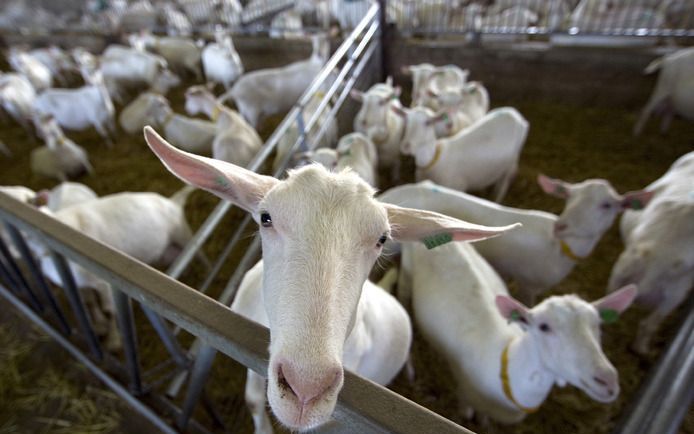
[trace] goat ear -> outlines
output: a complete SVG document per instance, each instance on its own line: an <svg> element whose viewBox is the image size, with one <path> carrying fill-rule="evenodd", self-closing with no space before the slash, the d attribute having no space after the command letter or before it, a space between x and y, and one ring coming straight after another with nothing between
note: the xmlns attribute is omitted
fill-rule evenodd
<svg viewBox="0 0 694 434"><path fill-rule="evenodd" d="M391 110L401 117L405 118L407 116L407 112L401 107L397 105L391 105Z"/></svg>
<svg viewBox="0 0 694 434"><path fill-rule="evenodd" d="M538 183L544 192L550 195L560 198L565 199L570 196L570 189L569 191L570 184L567 183L558 179L550 178L542 174L539 174L537 180Z"/></svg>
<svg viewBox="0 0 694 434"><path fill-rule="evenodd" d="M364 93L358 90L352 89L350 92L350 94L351 98L358 102L363 102L363 99Z"/></svg>
<svg viewBox="0 0 694 434"><path fill-rule="evenodd" d="M510 322L516 322L520 323L522 327L530 325L531 318L531 314L528 308L523 304L514 298L507 295L497 295L495 299L495 303L500 314Z"/></svg>
<svg viewBox="0 0 694 434"><path fill-rule="evenodd" d="M393 97L399 98L402 90L400 86L395 86L393 92Z"/></svg>
<svg viewBox="0 0 694 434"><path fill-rule="evenodd" d="M391 237L397 241L421 241L430 249L452 241L472 241L485 239L499 235L508 230L521 226L521 223L500 227L490 227L470 223L441 214L429 211L409 208L404 208L384 203L391 228Z"/></svg>
<svg viewBox="0 0 694 434"><path fill-rule="evenodd" d="M633 284L631 284L621 288L610 294L592 303L594 307L598 310L600 316L604 323L612 323L616 321L621 313L627 309L638 295L637 286Z"/></svg>
<svg viewBox="0 0 694 434"><path fill-rule="evenodd" d="M649 191L641 190L639 191L628 192L623 195L622 203L622 208L625 209L640 210L646 207L655 194Z"/></svg>
<svg viewBox="0 0 694 434"><path fill-rule="evenodd" d="M230 163L200 156L179 150L167 142L149 126L145 126L144 131L145 139L151 149L171 172L185 182L208 191L239 206L249 212L253 213L257 212L257 205L267 192L281 181L275 178L258 174Z"/></svg>

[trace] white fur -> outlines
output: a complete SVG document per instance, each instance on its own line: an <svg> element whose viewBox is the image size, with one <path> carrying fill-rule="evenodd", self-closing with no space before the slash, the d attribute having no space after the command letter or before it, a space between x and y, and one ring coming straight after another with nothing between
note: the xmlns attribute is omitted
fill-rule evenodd
<svg viewBox="0 0 694 434"><path fill-rule="evenodd" d="M55 212L61 209L74 205L87 202L98 198L97 194L90 188L84 184L72 182L63 182L49 191L46 205L51 211Z"/></svg>
<svg viewBox="0 0 694 434"><path fill-rule="evenodd" d="M495 185L495 200L498 202L502 200L517 170L520 156L527 134L529 124L518 111L509 107L492 110L479 121L451 137L437 139L434 124L436 118L431 111L425 108L417 107L405 111L407 122L405 136L401 146L403 153L414 156L417 169L416 175L418 180L429 179L442 185L463 191L480 190Z"/></svg>
<svg viewBox="0 0 694 434"><path fill-rule="evenodd" d="M161 72L168 67L168 63L163 57L132 48L118 45L109 45L101 57L99 69L102 73L112 98L118 101L123 101L125 88L132 86L143 85L153 86Z"/></svg>
<svg viewBox="0 0 694 434"><path fill-rule="evenodd" d="M189 38L179 37L158 37L146 32L145 34L134 34L129 36L129 42L134 47L141 46L152 50L163 57L171 68L179 72L185 71L193 74L197 80L202 80L201 67L201 50L194 41Z"/></svg>
<svg viewBox="0 0 694 434"><path fill-rule="evenodd" d="M402 252L413 264L413 312L418 329L429 343L445 357L456 381L460 406L465 408L468 417L475 411L504 423L518 423L525 415L514 402L505 396L501 379L501 357L505 347L509 344L507 369L512 396L522 407L533 408L542 404L554 385L573 384L598 402L613 402L619 394L618 373L600 348L600 301L591 304L574 295L552 296L530 310L510 298L502 280L469 243L453 243L430 251L419 245L405 245ZM499 297L515 304L523 322L511 323L497 305ZM635 289L630 289L629 302L635 297Z"/></svg>
<svg viewBox="0 0 694 434"><path fill-rule="evenodd" d="M209 154L212 152L212 144L217 134L217 126L211 122L189 117L173 112L167 100L162 96L158 96L153 101L147 113L152 116L156 125L163 130L167 139L176 146L191 152Z"/></svg>
<svg viewBox="0 0 694 434"><path fill-rule="evenodd" d="M28 78L32 85L38 92L49 88L52 86L53 82L51 71L42 63L36 58L27 53L14 48L11 48L8 58L8 62L14 70Z"/></svg>
<svg viewBox="0 0 694 434"><path fill-rule="evenodd" d="M264 267L262 289L271 338L269 350L267 398L273 412L289 429L305 431L329 421L343 382L343 357L346 341L357 320L359 302L367 275L381 252L384 236L403 241L420 239L446 231L456 240L485 238L510 228L473 227L466 223L437 214L382 204L373 199L374 190L353 172L331 173L319 165L312 164L292 172L282 181L252 172L231 164L183 152L168 144L150 128L145 128L145 138L152 149L173 173L192 184L208 190L250 212L260 226Z"/></svg>
<svg viewBox="0 0 694 434"><path fill-rule="evenodd" d="M29 123L33 115L34 107L34 103L36 99L36 93L29 80L19 74L8 73L4 74L0 74L0 104L7 113L27 131L32 131Z"/></svg>
<svg viewBox="0 0 694 434"><path fill-rule="evenodd" d="M151 114L153 110L152 108L160 95L153 92L144 92L122 109L118 119L120 127L129 134L133 134L140 133L145 125L156 123Z"/></svg>
<svg viewBox="0 0 694 434"><path fill-rule="evenodd" d="M217 33L216 38L217 42L208 44L202 51L202 63L206 78L208 82L214 82L223 84L226 89L229 89L234 82L243 74L244 68L239 55L234 46L230 36Z"/></svg>
<svg viewBox="0 0 694 434"><path fill-rule="evenodd" d="M397 179L399 175L400 161L400 148L404 133L405 123L403 119L394 112L392 108L401 109L402 105L398 99L400 88L393 88L390 80L385 83L379 83L373 86L366 92L352 91L352 97L361 102L362 105L354 120L354 130L364 134L377 146L379 162L383 168L390 169L392 177Z"/></svg>
<svg viewBox="0 0 694 434"><path fill-rule="evenodd" d="M689 120L694 122L694 48L686 48L655 60L646 68L645 72L650 74L658 70L660 71L655 87L634 128L634 135L640 134L652 112L662 112L663 118L660 131L664 132L668 129L673 116L677 114Z"/></svg>
<svg viewBox="0 0 694 434"><path fill-rule="evenodd" d="M86 172L91 172L92 168L86 151L66 136L53 117L49 116L41 119L38 123L45 145L32 151L30 162L30 166L33 173L42 176L54 178L64 182L69 178L79 176Z"/></svg>
<svg viewBox="0 0 694 434"><path fill-rule="evenodd" d="M363 286L354 317L354 323L345 341L342 357L343 367L370 380L382 385L390 383L404 365L408 357L412 338L412 331L409 316L397 300L378 286L366 280ZM246 273L230 309L262 325L269 326L262 289L263 277L263 262L261 261ZM265 378L259 380L253 377L260 376L249 369L245 396L256 427L256 433L273 433L266 413L267 399L265 393Z"/></svg>
<svg viewBox="0 0 694 434"><path fill-rule="evenodd" d="M170 249L182 249L192 237L192 233L186 221L183 207L187 197L193 189L186 187L170 198L154 193L119 193L79 203L54 212L44 209L57 220L111 247L147 264L167 265L174 258ZM87 303L97 327L106 337L108 350L117 350L120 346L120 338L115 321L115 310L110 291L110 285L76 264L71 264L76 285L83 290L89 288L96 290L99 303ZM43 273L55 284L60 285L62 281L48 252L34 240L30 242L40 258Z"/></svg>
<svg viewBox="0 0 694 434"><path fill-rule="evenodd" d="M229 162L246 167L257 153L262 145L262 141L255 129L251 126L235 111L230 109L215 99L214 95L203 86L192 86L186 93L186 110L189 114L194 115L203 112L212 119L216 124L217 132L212 144L212 152L213 158ZM211 118L215 113L215 119Z"/></svg>
<svg viewBox="0 0 694 434"><path fill-rule="evenodd" d="M694 177L694 152L690 152L677 160L663 176L645 188L655 193L655 197L643 211L631 211L622 217L622 235L626 245L624 250L613 267L608 287L611 291L624 284L631 283L637 284L639 289L639 300L653 309L652 313L640 322L637 336L634 345L634 350L644 354L649 352L651 339L664 319L688 297L694 284L694 193L692 181Z"/></svg>
<svg viewBox="0 0 694 434"><path fill-rule="evenodd" d="M238 110L252 126L257 127L259 122L263 117L288 111L298 100L320 71L328 56L328 41L320 36L315 36L313 40L313 54L307 59L295 62L282 67L257 70L245 74L239 78L232 88L223 95L220 100L233 99Z"/></svg>
<svg viewBox="0 0 694 434"><path fill-rule="evenodd" d="M100 75L97 71L92 78L92 83L75 89L49 89L40 94L34 102L34 110L41 115L51 114L62 128L74 130L83 130L93 126L101 136L110 143L109 130L115 134L115 109Z"/></svg>
<svg viewBox="0 0 694 434"><path fill-rule="evenodd" d="M523 227L497 238L476 243L476 249L503 275L516 281L521 295L528 304L533 304L535 296L548 290L560 282L573 270L576 262L562 252L560 243L562 239L577 257L587 257L605 232L609 228L624 205L629 203L631 198L640 196L642 192L635 192L624 195L618 195L606 180L588 180L577 184L562 183L568 194L568 200L564 210L560 216L545 212L507 207L452 189L440 186L428 181L396 187L382 194L379 199L389 203L439 212L453 217L486 224L499 225L521 222ZM406 302L409 289L403 285L402 297ZM404 265L400 271L406 275L409 271Z"/></svg>

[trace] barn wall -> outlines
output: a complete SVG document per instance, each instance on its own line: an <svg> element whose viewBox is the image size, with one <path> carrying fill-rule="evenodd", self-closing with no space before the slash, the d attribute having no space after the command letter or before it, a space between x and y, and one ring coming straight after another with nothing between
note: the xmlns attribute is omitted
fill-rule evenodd
<svg viewBox="0 0 694 434"><path fill-rule="evenodd" d="M455 64L471 70L470 79L482 81L497 101L549 100L585 106L620 107L635 108L645 104L655 77L642 75L642 71L651 60L663 54L663 50L648 48L557 47L541 42L478 47L462 46L460 42L437 40L422 40L395 38L390 42L389 50L391 54L387 70L394 75L397 82L409 84L409 78L400 74L400 66L428 62L438 65Z"/></svg>

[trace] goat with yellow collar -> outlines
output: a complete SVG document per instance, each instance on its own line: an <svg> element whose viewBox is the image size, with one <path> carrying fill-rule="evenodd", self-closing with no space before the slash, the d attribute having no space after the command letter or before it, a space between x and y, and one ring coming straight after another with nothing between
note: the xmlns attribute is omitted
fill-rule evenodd
<svg viewBox="0 0 694 434"><path fill-rule="evenodd" d="M466 417L471 417L475 412L503 423L517 423L530 413L537 411L555 384L561 386L570 384L582 390L595 401L606 403L614 401L619 394L618 373L602 351L600 344L600 324L612 322L630 305L637 293L634 285L629 285L602 299L589 303L574 295L552 296L531 309L509 296L504 283L495 271L469 243L451 243L431 250L419 245L408 244L403 247L403 260L412 262L413 309L415 322L422 335L448 362L456 381L459 401Z"/></svg>

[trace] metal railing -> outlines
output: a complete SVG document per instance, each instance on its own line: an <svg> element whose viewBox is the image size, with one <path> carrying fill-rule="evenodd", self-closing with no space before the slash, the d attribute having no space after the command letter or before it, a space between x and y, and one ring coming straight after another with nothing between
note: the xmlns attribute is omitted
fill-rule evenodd
<svg viewBox="0 0 694 434"><path fill-rule="evenodd" d="M575 2L564 0L498 0L493 2L449 0L388 0L388 19L401 33L430 35L451 34L549 35L554 34L573 35L694 37L694 3L690 0L582 0Z"/></svg>
<svg viewBox="0 0 694 434"><path fill-rule="evenodd" d="M262 375L267 369L269 333L267 329L230 311L227 307L158 271L88 237L30 206L0 192L0 222L12 235L13 244L22 254L21 265L0 238L0 295L39 325L108 386L164 433L178 432L161 416L153 411L140 400L156 395L157 389L145 379L149 376L141 371L137 342L137 331L133 324L132 304L145 306L205 342L210 348L223 353ZM346 371L344 387L340 393L333 421L316 432L407 433L435 432L440 433L469 433L471 432L384 388ZM81 294L76 287L67 261L77 265L110 284L116 306L119 330L123 338L124 360L120 360L102 350ZM39 269L31 266L25 271L23 267L36 262L27 246L25 236L40 240L51 250L62 277L62 287L71 301L72 314L78 319L74 324L66 322L69 316L46 283ZM168 417L180 421L184 412L167 400ZM205 428L195 424L189 428L195 432L207 432ZM47 291L40 289L45 284Z"/></svg>

